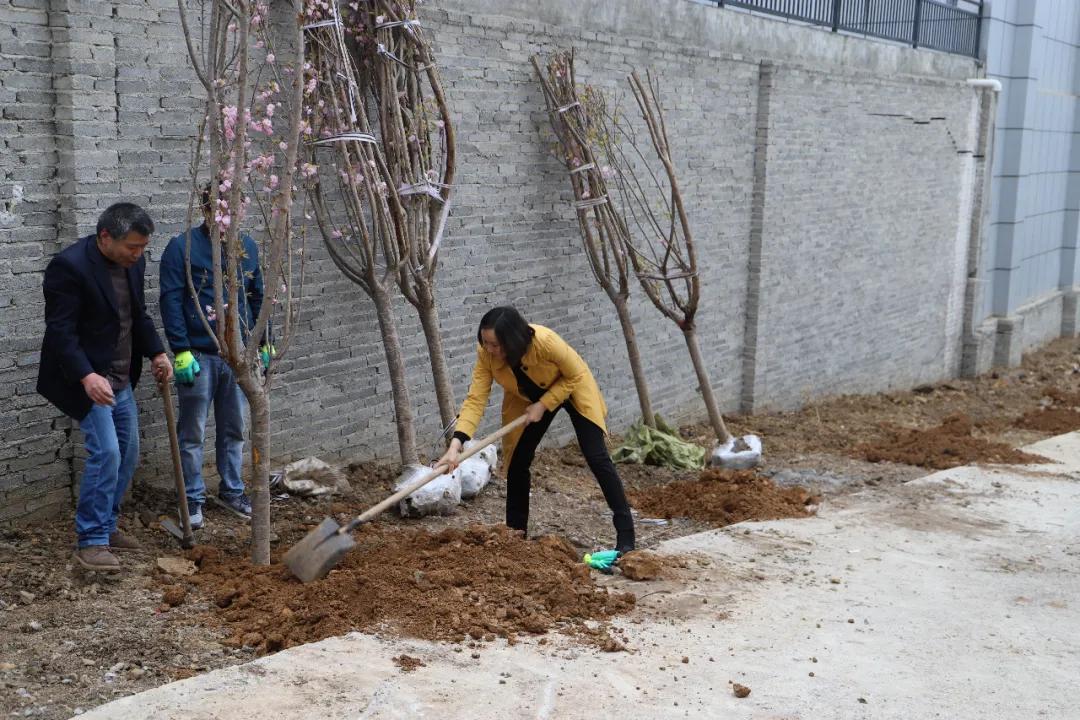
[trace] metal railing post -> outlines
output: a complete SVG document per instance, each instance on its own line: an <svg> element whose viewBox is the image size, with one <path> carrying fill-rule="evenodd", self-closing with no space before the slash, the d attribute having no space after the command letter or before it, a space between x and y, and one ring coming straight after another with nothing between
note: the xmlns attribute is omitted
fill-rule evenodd
<svg viewBox="0 0 1080 720"><path fill-rule="evenodd" d="M832 32L837 32L840 27L840 17L842 0L833 0L832 9L831 28Z"/></svg>
<svg viewBox="0 0 1080 720"><path fill-rule="evenodd" d="M918 48L922 10L922 0L915 0L913 26L912 48Z"/></svg>
<svg viewBox="0 0 1080 720"><path fill-rule="evenodd" d="M974 47L974 56L977 60L981 58L982 38L983 16L985 4L984 0L980 0L976 22L976 27Z"/></svg>

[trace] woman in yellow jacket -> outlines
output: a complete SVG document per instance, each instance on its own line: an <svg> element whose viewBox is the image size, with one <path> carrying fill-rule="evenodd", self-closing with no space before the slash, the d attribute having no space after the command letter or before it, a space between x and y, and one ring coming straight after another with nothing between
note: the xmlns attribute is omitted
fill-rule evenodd
<svg viewBox="0 0 1080 720"><path fill-rule="evenodd" d="M530 468L537 447L558 411L564 408L569 415L588 466L596 478L612 513L616 534L616 549L624 553L634 549L634 529L632 515L619 477L604 442L606 407L595 379L585 362L557 333L543 326L528 324L517 310L511 307L497 307L484 314L479 326L477 356L468 395L463 404L449 448L440 461L456 467L463 444L475 434L487 404L493 379L503 388L502 417L504 425L523 414L527 417L526 425L505 437L503 445L507 480L506 525L527 532L531 475Z"/></svg>

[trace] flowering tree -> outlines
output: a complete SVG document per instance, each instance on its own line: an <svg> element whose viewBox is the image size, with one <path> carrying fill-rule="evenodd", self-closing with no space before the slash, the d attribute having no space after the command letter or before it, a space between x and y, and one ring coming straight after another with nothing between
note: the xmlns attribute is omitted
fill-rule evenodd
<svg viewBox="0 0 1080 720"><path fill-rule="evenodd" d="M290 18L278 35L269 19L268 3L249 0L178 0L180 18L192 66L206 94L206 111L192 165L193 180L204 173L212 179L210 199L214 220L211 228L214 306L198 309L223 358L229 364L248 401L251 416L252 490L252 562L267 565L270 559L269 426L270 391L275 368L290 343L302 287L302 258L294 268L293 203L301 133L301 109L303 104L305 39L301 24L304 11L302 0L290 0ZM265 300L251 327L240 314L239 293L244 292L240 270L244 253L241 224L254 223L255 234L262 239L260 255L266 286ZM275 355L265 368L258 351L276 311L280 318ZM287 59L282 61L275 57L275 44L280 44ZM188 265L188 289L198 298ZM188 208L188 228L192 225L194 202ZM300 277L300 290L293 290L293 277ZM302 257L302 245L295 250Z"/></svg>
<svg viewBox="0 0 1080 720"><path fill-rule="evenodd" d="M575 199L575 207L583 243L594 277L614 304L622 329L644 424L655 428L655 419L629 309L629 263L627 249L630 245L629 233L625 219L612 203L608 193L607 179L614 171L597 158L597 151L613 144L610 127L606 121L606 105L603 95L588 86L579 97L574 71L574 52L558 51L548 60L545 71L535 55L531 60L543 90L551 124L559 142L558 154L566 166Z"/></svg>

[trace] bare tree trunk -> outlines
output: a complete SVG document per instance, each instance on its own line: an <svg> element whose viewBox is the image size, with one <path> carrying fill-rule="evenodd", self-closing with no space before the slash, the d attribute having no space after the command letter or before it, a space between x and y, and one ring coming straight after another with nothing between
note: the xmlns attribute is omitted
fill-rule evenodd
<svg viewBox="0 0 1080 720"><path fill-rule="evenodd" d="M421 306L417 306L418 313L429 351L435 391L442 424L446 427L454 420L456 405L450 380L440 330L438 313L434 302L424 302Z"/></svg>
<svg viewBox="0 0 1080 720"><path fill-rule="evenodd" d="M254 379L247 379L240 385L248 401L251 421L250 444L252 463L252 472L250 485L252 506L251 531L251 560L254 565L268 565L270 561L270 537L271 531L269 479L270 439L269 400L267 388Z"/></svg>
<svg viewBox="0 0 1080 720"><path fill-rule="evenodd" d="M626 299L621 297L612 297L623 332L632 373L637 391L643 422L650 427L655 427L655 415L652 408L645 377L636 340L636 334L633 327Z"/></svg>
<svg viewBox="0 0 1080 720"><path fill-rule="evenodd" d="M585 251L595 278L615 306L621 323L645 425L654 428L656 423L627 305L630 242L625 217L611 204L606 177L595 151L609 149L613 142L612 129L605 116L606 106L602 93L586 85L580 95L574 72L574 51L556 51L547 62L547 74L542 70L538 55L530 58L544 94L551 124L562 149L560 158L567 168L575 200L574 204Z"/></svg>
<svg viewBox="0 0 1080 720"><path fill-rule="evenodd" d="M696 338L696 332L692 324L682 330L692 361L698 381L700 390L704 399L713 430L721 444L726 443L731 437L719 411L704 362Z"/></svg>
<svg viewBox="0 0 1080 720"><path fill-rule="evenodd" d="M404 363L399 338L394 320L390 297L384 288L378 282L372 282L372 298L375 305L391 383L395 412L395 420L398 437L400 457L403 466L418 463L418 458L411 401L406 382Z"/></svg>

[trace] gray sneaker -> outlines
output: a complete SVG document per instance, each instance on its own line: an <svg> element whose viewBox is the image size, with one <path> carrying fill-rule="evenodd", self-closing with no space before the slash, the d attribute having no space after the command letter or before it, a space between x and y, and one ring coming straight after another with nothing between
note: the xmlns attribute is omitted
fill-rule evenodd
<svg viewBox="0 0 1080 720"><path fill-rule="evenodd" d="M220 501L237 513L250 518L252 512L252 508L250 500L246 494L244 493L239 495L228 497L219 497Z"/></svg>
<svg viewBox="0 0 1080 720"><path fill-rule="evenodd" d="M203 510L202 504L189 502L188 506L190 526L194 530L201 529L204 523Z"/></svg>

